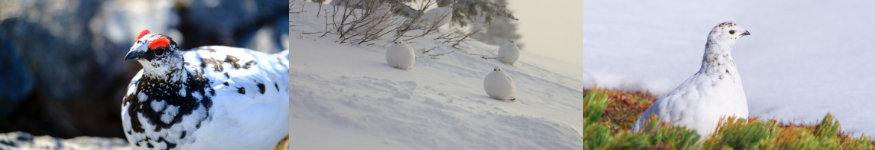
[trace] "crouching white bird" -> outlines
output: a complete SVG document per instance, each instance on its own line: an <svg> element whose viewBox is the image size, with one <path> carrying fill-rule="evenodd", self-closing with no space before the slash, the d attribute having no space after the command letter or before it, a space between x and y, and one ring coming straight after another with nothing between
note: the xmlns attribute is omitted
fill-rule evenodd
<svg viewBox="0 0 875 150"><path fill-rule="evenodd" d="M269 149L277 145L279 141L287 136L289 130L288 109L289 103L288 50L275 54L267 54L248 49L219 46L205 46L182 52L170 36L151 33L147 30L143 30L123 60L135 60L144 67L133 78L123 99L121 113L123 129L129 143L138 149Z"/></svg>
<svg viewBox="0 0 875 150"><path fill-rule="evenodd" d="M513 80L504 72L502 71L500 67L496 67L493 72L487 75L484 81L484 87L486 92L488 96L497 100L515 100L515 88Z"/></svg>
<svg viewBox="0 0 875 150"><path fill-rule="evenodd" d="M449 5L442 7L434 8L429 10L424 14L420 17L420 22L426 24L424 25L429 26L432 28L436 28L440 27L449 23L452 19L453 4L449 4Z"/></svg>
<svg viewBox="0 0 875 150"><path fill-rule="evenodd" d="M656 100L639 118L633 126L632 131L641 131L644 127L644 122L653 114L667 121L672 121L676 125L684 125L691 129L695 129L703 137L708 136L714 131L721 117L732 116L744 118L748 118L748 105L738 70L731 56L731 50L736 41L743 36L750 35L748 31L730 22L724 22L714 27L709 34L705 47L705 51L700 70L670 93Z"/></svg>
<svg viewBox="0 0 875 150"><path fill-rule="evenodd" d="M518 60L520 52L514 40L511 40L510 42L503 45L499 48L498 55L500 61L507 64L512 65L513 65L514 62Z"/></svg>
<svg viewBox="0 0 875 150"><path fill-rule="evenodd" d="M393 67L404 70L407 70L413 67L413 65L415 62L415 55L413 50L407 45L403 42L394 42L393 46L390 46L386 53L386 59L388 64Z"/></svg>
<svg viewBox="0 0 875 150"><path fill-rule="evenodd" d="M373 8L365 8L368 9L372 9L372 14L366 17L367 22L358 28L356 28L356 32L362 35L374 35L378 36L382 35L386 32L388 32L387 28L391 25L394 18L390 10L392 8L386 3L382 3L379 7Z"/></svg>

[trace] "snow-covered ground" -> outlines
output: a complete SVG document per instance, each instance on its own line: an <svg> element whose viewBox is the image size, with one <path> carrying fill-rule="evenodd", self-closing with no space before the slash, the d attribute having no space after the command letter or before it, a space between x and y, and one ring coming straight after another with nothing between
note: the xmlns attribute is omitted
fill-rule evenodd
<svg viewBox="0 0 875 150"><path fill-rule="evenodd" d="M596 85L637 90L642 89L665 95L699 69L707 34L713 26L725 21L732 21L750 31L752 35L740 39L733 49L733 56L741 74L749 104L749 109L752 116L799 122L811 122L821 119L829 111L842 123L843 130L870 135L875 134L875 78L875 48L875 28L871 27L875 22L875 1L828 1L818 2L772 1L618 1L584 1L583 62L585 86Z"/></svg>
<svg viewBox="0 0 875 150"><path fill-rule="evenodd" d="M434 40L435 36L411 40L407 42L415 51L417 56L413 70L401 70L390 67L384 59L388 41L378 41L371 45L336 44L337 35L331 35L321 38L316 34L301 34L324 31L325 18L316 16L319 4L297 1L292 11L303 9L303 13L290 15L291 26L290 31L290 115L290 144L293 149L552 149L579 149L582 145L582 83L580 74L578 66L527 51L523 51L515 66L510 66L493 59L484 59L453 48ZM516 87L516 101L508 102L489 99L483 88L483 78L498 65L514 80ZM474 41L463 44L469 53L493 56L497 47ZM434 59L423 57L422 49L436 48L430 54L453 52ZM322 9L331 9L331 5L324 5Z"/></svg>

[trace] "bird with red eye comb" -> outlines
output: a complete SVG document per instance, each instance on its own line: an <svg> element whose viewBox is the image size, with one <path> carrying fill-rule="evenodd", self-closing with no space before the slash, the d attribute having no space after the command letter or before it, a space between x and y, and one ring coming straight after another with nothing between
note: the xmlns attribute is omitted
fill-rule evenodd
<svg viewBox="0 0 875 150"><path fill-rule="evenodd" d="M123 61L137 61L144 67L133 78L123 99L121 112L124 133L132 146L144 149L270 149L288 135L289 76L288 50L275 54L268 54L248 49L222 46L202 46L183 52L172 37L143 30L139 34Z"/></svg>

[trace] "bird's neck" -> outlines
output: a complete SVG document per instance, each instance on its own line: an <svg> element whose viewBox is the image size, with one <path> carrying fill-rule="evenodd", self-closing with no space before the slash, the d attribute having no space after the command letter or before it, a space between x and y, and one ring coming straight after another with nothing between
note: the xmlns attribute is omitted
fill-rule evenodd
<svg viewBox="0 0 875 150"><path fill-rule="evenodd" d="M167 62L163 62L159 64L152 64L148 65L144 64L144 68L143 78L150 79L153 81L168 83L175 83L183 81L187 78L184 68L182 59L177 60L179 61L173 60L168 60Z"/></svg>
<svg viewBox="0 0 875 150"><path fill-rule="evenodd" d="M704 56L703 55L702 65L699 71L699 74L704 74L719 80L724 80L728 78L733 79L734 82L736 79L740 80L737 68L731 55L731 45L725 45L709 43L706 44L706 48Z"/></svg>

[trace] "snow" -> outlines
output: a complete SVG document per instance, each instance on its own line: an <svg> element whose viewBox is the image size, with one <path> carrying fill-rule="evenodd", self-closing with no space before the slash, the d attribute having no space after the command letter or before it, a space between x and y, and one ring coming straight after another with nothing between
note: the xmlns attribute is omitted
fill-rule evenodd
<svg viewBox="0 0 875 150"><path fill-rule="evenodd" d="M522 51L518 62L513 67L492 59L484 59L470 53L495 57L497 47L474 41L461 45L469 48L463 51L457 50L434 39L437 35L411 40L408 44L415 51L417 58L413 68L409 70L399 70L388 65L384 58L391 41L377 41L372 45L336 44L337 36L330 34L320 39L319 34L305 34L324 30L324 17L316 17L318 4L297 1L292 11L303 8L305 12L298 14L290 14L290 58L290 145L294 145L295 149L579 149L582 145L582 82L579 70L580 66L567 63L527 51ZM501 67L514 81L517 89L516 100L512 102L493 100L484 92L483 79L497 67ZM428 54L450 53L433 59L422 54L423 49L436 48ZM324 5L321 9L331 9L331 5Z"/></svg>
<svg viewBox="0 0 875 150"><path fill-rule="evenodd" d="M583 10L584 29L583 50L584 86L596 85L635 90L649 90L661 95L669 92L697 71L700 65L708 32L714 25L724 21L731 21L749 30L752 35L740 39L733 49L733 55L743 82L751 116L806 123L817 121L830 111L842 124L842 129L859 135L863 133L875 134L875 109L870 108L875 105L875 76L875 66L870 63L875 53L871 48L875 46L875 28L870 27L875 19L875 10L871 10L872 1L846 2L812 2L800 3L773 1L665 1L586 1Z"/></svg>

